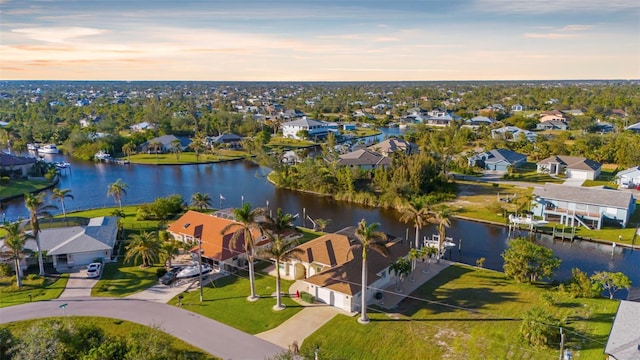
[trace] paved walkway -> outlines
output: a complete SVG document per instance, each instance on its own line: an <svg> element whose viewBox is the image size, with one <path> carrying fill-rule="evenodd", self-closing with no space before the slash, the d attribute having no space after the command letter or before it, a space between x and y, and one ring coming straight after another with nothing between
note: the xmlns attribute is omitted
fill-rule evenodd
<svg viewBox="0 0 640 360"><path fill-rule="evenodd" d="M346 314L335 307L323 304L305 304L305 308L276 328L270 330L256 335L258 337L284 348L287 348L295 342L301 347L304 340L322 326L329 321L336 315L340 313Z"/></svg>
<svg viewBox="0 0 640 360"><path fill-rule="evenodd" d="M451 265L451 262L446 260L441 260L437 264L435 259L431 259L431 263L425 263L418 261L416 265L416 269L401 283L396 286L395 282L391 284L381 291L383 295L381 300L378 301L377 305L387 309L393 309L397 307L400 302L406 298L410 294L436 275L443 270Z"/></svg>
<svg viewBox="0 0 640 360"><path fill-rule="evenodd" d="M218 322L180 308L151 301L109 298L85 298L63 299L22 304L2 309L0 316L0 323L5 323L23 320L64 315L71 316L98 316L121 319L142 324L148 326L155 326L168 333L207 352L223 359L262 360L267 357L271 357L282 352L283 348L264 340ZM68 305L63 309L59 306L63 304Z"/></svg>
<svg viewBox="0 0 640 360"><path fill-rule="evenodd" d="M63 299L85 297L91 297L91 289L94 287L98 280L98 278L86 278L86 267L72 269L69 274L69 278L65 289L60 296L59 299Z"/></svg>

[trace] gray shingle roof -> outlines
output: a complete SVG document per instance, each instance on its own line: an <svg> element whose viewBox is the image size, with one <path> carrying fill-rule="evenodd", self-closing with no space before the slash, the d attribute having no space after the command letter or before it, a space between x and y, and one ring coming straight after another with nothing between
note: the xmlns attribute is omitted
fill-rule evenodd
<svg viewBox="0 0 640 360"><path fill-rule="evenodd" d="M640 333L638 330L638 324L640 321L640 303L629 301L621 301L606 345L604 353L610 355L617 359L634 360L640 360Z"/></svg>
<svg viewBox="0 0 640 360"><path fill-rule="evenodd" d="M349 165L391 165L391 159L372 151L365 149L360 149L340 156L340 158L336 164L342 166Z"/></svg>
<svg viewBox="0 0 640 360"><path fill-rule="evenodd" d="M283 123L282 126L323 126L325 123L318 121L306 118L302 118L304 119L300 119L288 122Z"/></svg>
<svg viewBox="0 0 640 360"><path fill-rule="evenodd" d="M534 195L547 199L567 201L584 204L600 205L618 208L627 209L633 197L631 193L615 190L568 186L557 184L546 183L544 188L534 188Z"/></svg>
<svg viewBox="0 0 640 360"><path fill-rule="evenodd" d="M562 155L554 155L541 161L537 164L542 164L557 163L565 166L569 169L580 170L590 170L595 171L599 169L602 165L595 161L581 157L570 156Z"/></svg>

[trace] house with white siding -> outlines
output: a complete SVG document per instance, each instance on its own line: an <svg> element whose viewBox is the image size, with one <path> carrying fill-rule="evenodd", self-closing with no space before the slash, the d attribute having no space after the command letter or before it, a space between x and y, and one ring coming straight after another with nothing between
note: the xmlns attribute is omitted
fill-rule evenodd
<svg viewBox="0 0 640 360"><path fill-rule="evenodd" d="M283 134L283 137L287 138L302 139L299 135L299 131L307 131L309 138L325 137L329 133L329 128L326 123L319 121L313 120L303 116L303 118L296 120L283 123L281 126Z"/></svg>

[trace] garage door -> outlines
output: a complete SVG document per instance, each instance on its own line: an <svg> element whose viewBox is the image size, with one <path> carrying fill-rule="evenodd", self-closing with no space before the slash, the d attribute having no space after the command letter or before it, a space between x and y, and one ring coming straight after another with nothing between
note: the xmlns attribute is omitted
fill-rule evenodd
<svg viewBox="0 0 640 360"><path fill-rule="evenodd" d="M343 308L345 302L344 299L344 294L333 291L329 289L323 288L317 288L317 293L316 299L329 305L334 306L339 308Z"/></svg>
<svg viewBox="0 0 640 360"><path fill-rule="evenodd" d="M582 179L585 180L589 178L589 176L588 172L584 171L574 170L567 170L567 177L578 179Z"/></svg>
<svg viewBox="0 0 640 360"><path fill-rule="evenodd" d="M327 304L331 304L331 292L327 289L318 287L316 293L316 300Z"/></svg>
<svg viewBox="0 0 640 360"><path fill-rule="evenodd" d="M89 252L87 253L81 253L73 254L73 261L75 266L82 265L87 265L93 262L93 260L99 257L104 252Z"/></svg>

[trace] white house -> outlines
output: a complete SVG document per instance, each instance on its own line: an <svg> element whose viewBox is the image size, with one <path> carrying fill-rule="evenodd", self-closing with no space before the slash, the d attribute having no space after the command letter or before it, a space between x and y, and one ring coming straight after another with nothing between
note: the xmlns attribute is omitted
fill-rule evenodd
<svg viewBox="0 0 640 360"><path fill-rule="evenodd" d="M301 131L307 131L310 138L321 137L326 136L329 130L325 122L318 121L314 120L303 117L302 119L286 122L281 125L283 133L283 136L287 138L303 139L297 135Z"/></svg>
<svg viewBox="0 0 640 360"><path fill-rule="evenodd" d="M618 172L616 176L616 181L619 186L623 188L636 188L640 186L640 166L635 166Z"/></svg>
<svg viewBox="0 0 640 360"><path fill-rule="evenodd" d="M532 142L537 138L537 134L533 132L528 130L524 130L514 126L507 126L500 128L491 130L492 138L498 138L500 137L510 141L517 141L523 135L528 141Z"/></svg>
<svg viewBox="0 0 640 360"><path fill-rule="evenodd" d="M538 162L537 165L537 173L546 173L553 175L565 174L567 178L590 180L595 180L600 175L602 165L595 161L580 157L561 155L555 155Z"/></svg>

